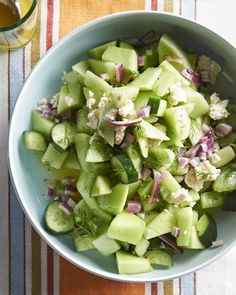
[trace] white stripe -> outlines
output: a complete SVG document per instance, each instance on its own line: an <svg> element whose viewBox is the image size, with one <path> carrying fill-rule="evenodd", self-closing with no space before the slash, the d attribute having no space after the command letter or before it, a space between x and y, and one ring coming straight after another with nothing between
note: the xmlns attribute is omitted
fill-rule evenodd
<svg viewBox="0 0 236 295"><path fill-rule="evenodd" d="M160 295L164 295L164 282L158 282L158 289L157 294Z"/></svg>
<svg viewBox="0 0 236 295"><path fill-rule="evenodd" d="M173 282L173 295L179 295L179 279L174 279Z"/></svg>
<svg viewBox="0 0 236 295"><path fill-rule="evenodd" d="M43 295L47 294L47 245L41 238L41 295Z"/></svg>
<svg viewBox="0 0 236 295"><path fill-rule="evenodd" d="M9 294L8 286L9 278L9 251L8 228L8 216L9 212L8 207L8 176L7 155L8 121L8 70L8 52L0 52L0 77L1 81L0 100L0 128L0 161L1 165L0 174L1 201L0 212L1 220L0 241L0 269L1 273L0 278L1 294Z"/></svg>
<svg viewBox="0 0 236 295"><path fill-rule="evenodd" d="M26 217L24 217L25 223L25 277L26 295L32 295L32 248L31 239L32 229L30 224Z"/></svg>
<svg viewBox="0 0 236 295"><path fill-rule="evenodd" d="M145 3L145 9L146 11L150 11L151 9L151 4L152 0L146 0Z"/></svg>
<svg viewBox="0 0 236 295"><path fill-rule="evenodd" d="M145 295L151 295L151 283L145 283Z"/></svg>
<svg viewBox="0 0 236 295"><path fill-rule="evenodd" d="M164 1L163 0L159 0L158 3L158 11L163 12L164 10Z"/></svg>
<svg viewBox="0 0 236 295"><path fill-rule="evenodd" d="M54 265L53 263L54 268L53 277L54 293L54 295L58 295L60 294L59 285L59 262L60 256L55 252L57 251L53 251L53 259Z"/></svg>
<svg viewBox="0 0 236 295"><path fill-rule="evenodd" d="M175 0L173 2L173 13L175 14L179 14L180 5L180 1L178 0L177 1Z"/></svg>
<svg viewBox="0 0 236 295"><path fill-rule="evenodd" d="M31 43L29 43L25 48L25 78L27 78L31 71Z"/></svg>
<svg viewBox="0 0 236 295"><path fill-rule="evenodd" d="M52 39L53 45L58 41L59 37L59 24L60 8L60 1L56 1L58 0L54 1L53 12L53 32Z"/></svg>
<svg viewBox="0 0 236 295"><path fill-rule="evenodd" d="M40 34L40 57L42 57L46 52L46 37L47 31L46 33L47 19L47 0L42 0L41 3L41 17Z"/></svg>

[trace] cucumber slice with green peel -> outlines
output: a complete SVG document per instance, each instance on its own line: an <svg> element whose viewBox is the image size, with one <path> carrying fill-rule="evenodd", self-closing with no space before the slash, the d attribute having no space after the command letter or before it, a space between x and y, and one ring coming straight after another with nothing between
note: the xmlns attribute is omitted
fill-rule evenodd
<svg viewBox="0 0 236 295"><path fill-rule="evenodd" d="M87 107L83 107L83 108L79 110L76 114L76 127L78 132L81 133L85 133L89 135L93 135L94 133L94 129L91 128L87 125L88 121L88 112L86 108Z"/></svg>
<svg viewBox="0 0 236 295"><path fill-rule="evenodd" d="M138 190L139 197L142 204L142 209L143 207L144 212L149 212L156 208L158 206L158 202L151 203L149 199L150 199L151 192L153 185L153 181L151 178L144 182L142 183Z"/></svg>
<svg viewBox="0 0 236 295"><path fill-rule="evenodd" d="M24 131L23 133L24 143L27 149L38 152L45 152L47 148L47 144L45 139L41 133L33 131Z"/></svg>
<svg viewBox="0 0 236 295"><path fill-rule="evenodd" d="M138 70L137 58L137 54L135 50L126 48L121 48L113 46L108 46L102 55L102 60L107 61L109 61L118 64L123 64L124 68L131 71L132 72L137 72Z"/></svg>
<svg viewBox="0 0 236 295"><path fill-rule="evenodd" d="M113 169L116 173L118 177L122 183L126 184L130 183L135 182L138 180L138 173L133 164L132 160L125 154L119 154L117 155L112 157L111 162Z"/></svg>
<svg viewBox="0 0 236 295"><path fill-rule="evenodd" d="M191 207L187 207L179 209L177 217L177 225L180 229L180 234L177 238L177 245L180 246L184 247L188 247L190 243L191 232L191 228L193 223L193 211Z"/></svg>
<svg viewBox="0 0 236 295"><path fill-rule="evenodd" d="M152 106L151 107L151 111L150 113L155 115L159 117L163 117L166 109L167 107L167 101L164 100L159 98L155 98L151 97L150 99L149 97L148 105Z"/></svg>
<svg viewBox="0 0 236 295"><path fill-rule="evenodd" d="M156 127L149 123L144 120L139 124L139 126L142 130L144 136L150 139L167 140L169 140L169 137L165 135L165 133L160 128Z"/></svg>
<svg viewBox="0 0 236 295"><path fill-rule="evenodd" d="M177 42L168 35L167 34L163 34L159 41L158 49L159 59L159 63L163 62L167 57L179 57L183 61L182 65L181 63L175 63L175 66L179 69L177 70L181 70L185 68L192 68L191 65L188 54L181 48Z"/></svg>
<svg viewBox="0 0 236 295"><path fill-rule="evenodd" d="M150 68L152 67L148 68L131 82L129 85L132 86L137 87L141 90L146 91L151 91L153 87L156 82L162 71L162 69L158 68Z"/></svg>
<svg viewBox="0 0 236 295"><path fill-rule="evenodd" d="M151 97L154 98L160 98L152 91L140 91L136 98L134 102L135 108L136 110L140 110L139 109L148 105L148 102Z"/></svg>
<svg viewBox="0 0 236 295"><path fill-rule="evenodd" d="M71 148L68 150L68 154L63 164L62 168L65 169L81 170L81 167L75 150L73 149L75 148Z"/></svg>
<svg viewBox="0 0 236 295"><path fill-rule="evenodd" d="M128 103L126 102L130 100L134 101L137 96L139 92L139 88L138 87L124 86L122 87L116 87L112 89L112 99L114 104L116 108L119 108L126 105Z"/></svg>
<svg viewBox="0 0 236 295"><path fill-rule="evenodd" d="M139 66L140 70L143 71L148 68L150 67L154 67L158 66L159 62L157 49L158 45L159 42L157 42L155 43L147 49L143 48L139 49L139 53L138 51L139 56L143 56L144 60L144 64L143 66Z"/></svg>
<svg viewBox="0 0 236 295"><path fill-rule="evenodd" d="M74 110L78 109L84 105L85 101L85 99L83 93L82 88L79 83L76 83L72 84L67 84L61 87L59 97L57 108L57 113L59 114L63 112Z"/></svg>
<svg viewBox="0 0 236 295"><path fill-rule="evenodd" d="M50 202L45 210L44 217L44 224L47 230L54 234L65 234L73 230L75 223L74 215L72 214L67 215L63 210L59 208L61 202L57 200Z"/></svg>
<svg viewBox="0 0 236 295"><path fill-rule="evenodd" d="M144 235L147 240L148 238L148 240L161 235L172 232L172 231L174 224L175 219L174 216L168 210L164 210L156 217L146 225L145 235Z"/></svg>
<svg viewBox="0 0 236 295"><path fill-rule="evenodd" d="M118 41L118 46L122 48L126 48L135 50L133 46L128 42L123 40L119 40L121 41Z"/></svg>
<svg viewBox="0 0 236 295"><path fill-rule="evenodd" d="M152 251L148 251L145 255L145 257L149 260L151 264L162 266L166 266L168 267L173 266L173 262L172 258L170 254L164 251L160 250L150 250Z"/></svg>
<svg viewBox="0 0 236 295"><path fill-rule="evenodd" d="M153 87L153 91L159 96L161 97L167 95L170 91L170 87L174 84L180 84L180 86L189 86L190 82L185 79L169 62L165 60L157 67L162 69L162 71L157 81Z"/></svg>
<svg viewBox="0 0 236 295"><path fill-rule="evenodd" d="M205 114L209 111L209 105L206 100L202 94L194 90L190 87L184 87L183 89L186 95L187 99L188 102L194 104L194 107L191 113L191 117L195 119Z"/></svg>
<svg viewBox="0 0 236 295"><path fill-rule="evenodd" d="M76 133L77 132L75 124L71 122L65 121L65 122L55 125L52 130L52 134L51 135L54 142L64 150L68 148L67 147L73 143L73 140L74 136Z"/></svg>
<svg viewBox="0 0 236 295"><path fill-rule="evenodd" d="M171 175L172 174L166 171L166 175L163 175L161 183L161 187L163 187L167 188L170 192L174 192L178 191L181 187L179 183L178 184L177 180Z"/></svg>
<svg viewBox="0 0 236 295"><path fill-rule="evenodd" d="M84 200L90 209L91 209L94 214L104 219L105 220L110 221L111 219L111 215L100 208L95 198L91 197L91 191L96 178L96 175L88 172L81 172L79 179L77 183L77 187L78 191L81 195Z"/></svg>
<svg viewBox="0 0 236 295"><path fill-rule="evenodd" d="M140 242L135 246L135 251L136 255L140 257L144 256L144 255L146 252L150 244L150 242L144 238L142 238Z"/></svg>
<svg viewBox="0 0 236 295"><path fill-rule="evenodd" d="M93 244L94 239L96 239L97 238L90 235L84 234L85 235L77 236L73 237L73 243L77 252L79 252L86 251L91 249L95 249L94 245Z"/></svg>
<svg viewBox="0 0 236 295"><path fill-rule="evenodd" d="M155 169L161 172L163 172L167 170L171 165L175 158L175 155L173 151L169 149L160 147L149 147L148 156L147 158L143 160L144 166L150 168Z"/></svg>
<svg viewBox="0 0 236 295"><path fill-rule="evenodd" d="M218 139L218 144L219 142L220 147L223 147L221 148L228 146L228 145L236 143L236 132L233 132L228 135L222 138Z"/></svg>
<svg viewBox="0 0 236 295"><path fill-rule="evenodd" d="M202 215L198 222L197 221L196 227L198 234L198 236L202 244L207 248L211 246L213 241L215 241L217 237L217 228L215 220L212 215L211 215L207 213L207 214Z"/></svg>
<svg viewBox="0 0 236 295"><path fill-rule="evenodd" d="M104 234L103 234L93 241L93 244L95 247L102 255L107 256L111 255L116 252L121 248L118 242L113 239L109 238L105 232Z"/></svg>
<svg viewBox="0 0 236 295"><path fill-rule="evenodd" d="M132 162L134 166L134 167L138 173L138 174L140 178L142 166L142 162L138 152L134 146L133 144L130 144L128 148L126 150L127 155L128 155Z"/></svg>
<svg viewBox="0 0 236 295"><path fill-rule="evenodd" d="M188 246L185 248L192 249L198 249L200 250L205 248L204 246L199 238L197 231L196 226L193 225L191 228L190 238L190 242Z"/></svg>
<svg viewBox="0 0 236 295"><path fill-rule="evenodd" d="M117 184L112 188L112 192L110 194L103 196L99 196L97 199L100 208L114 215L118 214L122 212L125 206L127 200L128 192L128 185L124 184Z"/></svg>
<svg viewBox="0 0 236 295"><path fill-rule="evenodd" d="M90 59L89 58L88 63L92 72L98 76L102 78L101 74L107 74L107 77L103 80L108 80L115 79L116 75L116 64L111 62L103 61L94 59Z"/></svg>
<svg viewBox="0 0 236 295"><path fill-rule="evenodd" d="M193 210L193 225L195 226L198 220L199 215L198 212L199 211Z"/></svg>
<svg viewBox="0 0 236 295"><path fill-rule="evenodd" d="M212 192L205 192L201 194L200 193L200 198L201 208L204 209L208 209L212 208L221 207L224 203L224 193L220 193L215 191L210 191Z"/></svg>
<svg viewBox="0 0 236 295"><path fill-rule="evenodd" d="M72 71L69 72L64 74L63 76L63 80L68 83L71 84L77 83L81 81L80 80L79 76L76 72Z"/></svg>
<svg viewBox="0 0 236 295"><path fill-rule="evenodd" d="M93 136L92 144L91 142L86 156L86 162L95 163L103 162L108 161L110 160L112 156L112 152L110 146L98 135L94 136L96 137Z"/></svg>
<svg viewBox="0 0 236 295"><path fill-rule="evenodd" d="M95 181L92 187L91 194L92 197L104 195L110 194L112 191L111 186L111 182L109 178L105 176L97 176Z"/></svg>
<svg viewBox="0 0 236 295"><path fill-rule="evenodd" d="M96 75L92 72L88 70L85 74L84 81L85 86L93 91L94 91L101 94L101 95L106 94L104 95L109 95L112 89L112 87L105 81L101 78Z"/></svg>
<svg viewBox="0 0 236 295"><path fill-rule="evenodd" d="M191 121L184 107L180 106L176 107L173 107L166 109L164 116L165 119L168 126L176 137L180 140L184 140L188 137L190 133Z"/></svg>
<svg viewBox="0 0 236 295"><path fill-rule="evenodd" d="M221 171L219 175L215 181L214 182L212 187L214 191L219 192L225 192L232 191L236 190L236 170L234 165L232 164L228 164L221 168Z"/></svg>
<svg viewBox="0 0 236 295"><path fill-rule="evenodd" d="M136 195L140 186L140 182L139 181L132 183L128 184L128 193L127 200L132 200Z"/></svg>
<svg viewBox="0 0 236 295"><path fill-rule="evenodd" d="M202 130L202 126L203 122L202 117L197 117L199 118L193 119L192 118L191 123L189 135L189 139L192 145L196 145L199 141L200 139L203 135L204 134Z"/></svg>
<svg viewBox="0 0 236 295"><path fill-rule="evenodd" d="M181 168L179 165L179 162L176 158L172 163L170 167L169 166L168 170L172 175L177 176L181 176L185 175L188 171L189 170L189 166L187 164L185 167Z"/></svg>
<svg viewBox="0 0 236 295"><path fill-rule="evenodd" d="M117 215L116 215L109 226L107 234L110 238L125 242L127 242L133 245L137 245L141 240L145 230L145 222L138 217L134 214L125 212L123 212Z"/></svg>
<svg viewBox="0 0 236 295"><path fill-rule="evenodd" d="M42 160L41 160L43 165L47 166L49 168L61 169L66 158L68 154L68 151L62 151L64 150L59 151L51 142L48 146L46 151L44 155L43 156Z"/></svg>
<svg viewBox="0 0 236 295"><path fill-rule="evenodd" d="M106 43L98 46L89 50L88 53L89 57L100 60L102 59L102 56L107 47L111 46L115 46L117 45L117 41L113 41Z"/></svg>
<svg viewBox="0 0 236 295"><path fill-rule="evenodd" d="M210 155L209 159L211 163L211 164L217 168L221 167L227 164L232 161L235 157L235 153L233 148L231 146L227 146L217 151L211 156ZM215 155L219 156L216 158L219 158L215 160Z"/></svg>
<svg viewBox="0 0 236 295"><path fill-rule="evenodd" d="M51 136L51 133L52 129L55 125L54 121L44 118L40 112L35 110L31 112L32 130L33 131L38 132L42 134L45 138L45 139L50 140Z"/></svg>
<svg viewBox="0 0 236 295"><path fill-rule="evenodd" d="M147 118L145 118L145 121L151 124L153 124L157 122L158 121L158 117L155 115L151 115Z"/></svg>
<svg viewBox="0 0 236 295"><path fill-rule="evenodd" d="M193 201L199 201L200 199L200 194L199 193L192 189L190 190L189 191L189 195L192 197Z"/></svg>
<svg viewBox="0 0 236 295"><path fill-rule="evenodd" d="M120 274L136 274L148 272L152 271L152 268L150 264L149 260L143 257L138 257L134 255L127 253L123 251L117 251L116 254L116 260L119 273Z"/></svg>
<svg viewBox="0 0 236 295"><path fill-rule="evenodd" d="M81 84L84 84L84 80L85 74L89 69L89 65L87 61L88 60L83 60L85 61L82 61L72 66L72 70L76 73Z"/></svg>

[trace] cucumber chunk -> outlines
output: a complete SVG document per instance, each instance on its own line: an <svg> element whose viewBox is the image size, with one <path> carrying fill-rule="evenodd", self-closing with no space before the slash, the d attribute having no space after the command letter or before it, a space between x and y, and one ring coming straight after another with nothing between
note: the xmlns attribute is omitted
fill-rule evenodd
<svg viewBox="0 0 236 295"><path fill-rule="evenodd" d="M178 191L181 187L179 183L177 181L170 173L166 172L166 177L163 177L161 183L161 188L164 187L170 191L170 192L174 192Z"/></svg>
<svg viewBox="0 0 236 295"><path fill-rule="evenodd" d="M93 138L92 143L91 143L87 152L86 158L86 162L95 163L103 162L111 160L112 154L110 146L98 135L94 135Z"/></svg>
<svg viewBox="0 0 236 295"><path fill-rule="evenodd" d="M142 162L138 152L135 148L133 144L130 144L128 148L126 150L127 155L128 155L132 162L134 166L134 167L138 173L138 174L140 178L142 166Z"/></svg>
<svg viewBox="0 0 236 295"><path fill-rule="evenodd" d="M51 136L51 133L52 129L55 125L54 121L44 118L40 112L35 110L31 112L32 127L32 131L38 132L42 134L47 140L50 140Z"/></svg>
<svg viewBox="0 0 236 295"><path fill-rule="evenodd" d="M141 90L147 91L149 90L151 91L153 87L156 82L162 71L162 69L158 68L151 68L151 67L147 69L132 81L129 85L132 86L137 87Z"/></svg>
<svg viewBox="0 0 236 295"><path fill-rule="evenodd" d="M128 193L127 200L129 200L133 199L136 195L140 186L140 182L138 181L133 183L128 184Z"/></svg>
<svg viewBox="0 0 236 295"><path fill-rule="evenodd" d="M95 249L93 242L96 237L94 237L90 235L85 234L83 235L73 237L73 241L76 251L79 252L86 251L91 249Z"/></svg>
<svg viewBox="0 0 236 295"><path fill-rule="evenodd" d="M42 134L39 133L34 131L24 131L23 134L24 139L24 143L27 149L29 149L38 152L45 152L47 148L47 145L45 139Z"/></svg>
<svg viewBox="0 0 236 295"><path fill-rule="evenodd" d="M117 41L113 41L106 43L91 49L88 51L88 55L92 58L100 60L102 59L102 56L107 47L111 46L115 46L117 45Z"/></svg>
<svg viewBox="0 0 236 295"><path fill-rule="evenodd" d="M81 84L85 83L84 82L84 78L85 74L89 69L89 65L87 61L85 60L86 61L82 61L72 66L72 70L76 73Z"/></svg>
<svg viewBox="0 0 236 295"><path fill-rule="evenodd" d="M134 255L121 251L117 251L116 254L116 260L119 273L120 274L136 274L148 272L152 271L152 268L150 264L149 260L143 257L138 257Z"/></svg>
<svg viewBox="0 0 236 295"><path fill-rule="evenodd" d="M142 238L140 242L135 246L135 251L136 255L140 257L144 256L144 255L146 252L150 244L150 242L144 238Z"/></svg>
<svg viewBox="0 0 236 295"><path fill-rule="evenodd" d="M98 60L94 59L90 59L89 58L88 63L90 67L92 72L97 75L97 76L102 77L101 75L105 73L106 75L107 73L107 78L104 80L108 80L115 79L116 73L116 67L115 63L103 61Z"/></svg>
<svg viewBox="0 0 236 295"><path fill-rule="evenodd" d="M110 194L112 191L111 186L111 182L109 178L105 176L97 176L97 177L93 185L91 193L91 196L98 196Z"/></svg>
<svg viewBox="0 0 236 295"><path fill-rule="evenodd" d="M71 71L66 73L63 75L62 81L63 80L69 84L72 84L80 82L80 79L78 73L75 72L75 71Z"/></svg>
<svg viewBox="0 0 236 295"><path fill-rule="evenodd" d="M138 195L139 193L140 200L142 204L142 209L143 207L144 212L149 212L156 208L158 206L158 202L155 202L151 203L149 199L150 199L151 192L153 184L153 180L150 178L146 181L141 183L141 185L138 190Z"/></svg>
<svg viewBox="0 0 236 295"><path fill-rule="evenodd" d="M67 147L73 143L73 138L77 131L76 132L76 127L74 123L66 121L66 122L61 123L54 126L52 130L52 138L55 143L63 149L67 149Z"/></svg>
<svg viewBox="0 0 236 295"><path fill-rule="evenodd" d="M76 126L78 133L85 133L89 135L93 135L94 131L94 130L87 125L88 121L88 112L85 106L83 108L79 110L76 114Z"/></svg>
<svg viewBox="0 0 236 295"><path fill-rule="evenodd" d="M164 115L167 105L167 101L159 98L151 97L150 99L149 97L148 105L152 106L151 107L151 111L150 113L155 115L159 117L165 116Z"/></svg>
<svg viewBox="0 0 236 295"><path fill-rule="evenodd" d="M139 109L148 105L148 102L150 98L160 98L152 91L140 91L134 102L135 108L136 110L140 110Z"/></svg>
<svg viewBox="0 0 236 295"><path fill-rule="evenodd" d="M161 172L163 172L167 170L171 165L175 158L175 155L173 151L169 149L165 148L157 147L150 147L148 152L148 156L143 162L145 167L147 167L155 169Z"/></svg>
<svg viewBox="0 0 236 295"><path fill-rule="evenodd" d="M81 167L75 150L73 149L75 148L70 148L68 152L68 154L63 164L62 168L65 169L81 170Z"/></svg>
<svg viewBox="0 0 236 295"><path fill-rule="evenodd" d="M113 157L112 157L111 161L113 168L121 182L125 184L135 182L138 180L138 173L133 164L132 160L125 154L120 154Z"/></svg>
<svg viewBox="0 0 236 295"><path fill-rule="evenodd" d="M74 216L73 214L67 215L64 211L59 208L59 206L61 202L57 200L50 203L49 203L45 211L44 216L44 224L47 229L48 230L54 234L64 234L69 232L73 229L75 222Z"/></svg>
<svg viewBox="0 0 236 295"><path fill-rule="evenodd" d="M228 164L221 168L221 171L218 177L214 182L212 187L214 191L219 192L225 192L232 191L236 190L236 171L235 166Z"/></svg>
<svg viewBox="0 0 236 295"><path fill-rule="evenodd" d="M139 92L139 87L123 86L121 87L116 87L112 89L112 97L113 103L114 103L116 108L119 108L127 104L127 101L131 100L134 101L137 96Z"/></svg>
<svg viewBox="0 0 236 295"><path fill-rule="evenodd" d="M227 146L223 148L215 152L215 153L219 158L219 160L214 160L214 153L213 156L209 157L209 159L213 166L215 166L217 168L221 167L227 164L232 161L235 157L235 153L232 147L231 146Z"/></svg>
<svg viewBox="0 0 236 295"><path fill-rule="evenodd" d="M205 248L201 241L200 240L198 236L198 235L197 231L196 226L192 225L191 229L190 238L190 242L188 246L185 248L192 249L203 249Z"/></svg>
<svg viewBox="0 0 236 295"><path fill-rule="evenodd" d="M197 222L196 226L199 238L202 244L207 248L211 246L213 241L215 241L217 237L217 230L216 223L212 215L211 215L207 213L207 214L202 215L198 222Z"/></svg>
<svg viewBox="0 0 236 295"><path fill-rule="evenodd" d="M115 239L121 241L131 243L129 244L137 245L141 240L145 230L145 222L138 217L134 214L125 212L121 212L123 213L118 214L112 221L108 229L107 236L113 239Z"/></svg>
<svg viewBox="0 0 236 295"><path fill-rule="evenodd" d="M84 79L84 83L86 87L100 93L102 95L104 94L109 95L109 92L110 94L112 88L111 87L108 83L101 78L96 75L92 72L88 70L85 75Z"/></svg>
<svg viewBox="0 0 236 295"><path fill-rule="evenodd" d="M150 250L152 251L148 251L145 255L145 257L149 260L151 264L162 266L166 266L168 267L173 266L173 262L172 258L170 254L164 251L160 250Z"/></svg>
<svg viewBox="0 0 236 295"><path fill-rule="evenodd" d="M179 246L188 247L190 243L191 232L191 228L193 223L193 212L191 207L187 207L179 209L177 217L177 224L180 229L180 234L177 238L177 245Z"/></svg>
<svg viewBox="0 0 236 295"><path fill-rule="evenodd" d="M48 146L46 151L42 159L42 163L50 168L61 169L66 158L68 154L68 151L65 151L57 149L55 147L51 142Z"/></svg>
<svg viewBox="0 0 236 295"><path fill-rule="evenodd" d="M93 241L93 244L95 247L102 255L107 256L111 255L119 250L120 250L120 246L118 242L113 239L109 238L106 233L105 233Z"/></svg>
<svg viewBox="0 0 236 295"><path fill-rule="evenodd" d="M169 136L168 138L163 131L159 128L152 125L144 120L138 126L142 129L143 133L144 136L151 139L164 140L162 141L169 140Z"/></svg>
<svg viewBox="0 0 236 295"><path fill-rule="evenodd" d="M209 192L205 192L200 195L200 201L202 209L206 209L219 207L223 205L224 201L224 193L214 192L216 191L213 191Z"/></svg>
<svg viewBox="0 0 236 295"><path fill-rule="evenodd" d="M199 118L193 119L192 118L191 123L189 135L189 139L192 145L196 145L199 141L200 139L203 135L202 126L203 122L202 117L197 117Z"/></svg>

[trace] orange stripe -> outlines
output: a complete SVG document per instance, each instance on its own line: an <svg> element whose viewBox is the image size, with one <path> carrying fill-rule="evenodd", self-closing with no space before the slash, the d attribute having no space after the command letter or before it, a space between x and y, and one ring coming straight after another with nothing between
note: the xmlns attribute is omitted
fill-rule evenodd
<svg viewBox="0 0 236 295"><path fill-rule="evenodd" d="M53 263L53 251L48 245L47 247L47 294L50 295L54 293L53 274L54 272Z"/></svg>
<svg viewBox="0 0 236 295"><path fill-rule="evenodd" d="M173 13L173 0L167 0L165 1L164 2L164 10L165 12L169 12Z"/></svg>
<svg viewBox="0 0 236 295"><path fill-rule="evenodd" d="M60 25L59 36L61 37L63 36L77 27L93 19L109 14L122 11L131 10L144 10L145 0L137 0L121 1L113 0L105 1L83 0L78 1L70 0L60 0Z"/></svg>
<svg viewBox="0 0 236 295"><path fill-rule="evenodd" d="M93 275L82 270L76 267L61 257L60 258L60 295L73 295L77 294L82 295L92 295L96 294L103 295L117 295L115 294L124 295L142 295L145 293L144 284L124 283L109 280Z"/></svg>
<svg viewBox="0 0 236 295"><path fill-rule="evenodd" d="M157 11L158 9L158 1L156 0L152 0L151 5L151 10Z"/></svg>
<svg viewBox="0 0 236 295"><path fill-rule="evenodd" d="M165 281L164 284L164 295L173 295L173 281L171 280L167 281Z"/></svg>
<svg viewBox="0 0 236 295"><path fill-rule="evenodd" d="M52 47L53 44L52 43L53 24L53 9L54 5L53 1L55 0L48 0L47 5L47 24L46 28L47 32L46 46L46 50L47 50Z"/></svg>

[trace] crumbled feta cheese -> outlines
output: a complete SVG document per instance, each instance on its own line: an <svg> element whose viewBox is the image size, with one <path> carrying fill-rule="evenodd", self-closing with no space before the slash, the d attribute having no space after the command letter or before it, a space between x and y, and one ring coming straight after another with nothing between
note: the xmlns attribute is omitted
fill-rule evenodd
<svg viewBox="0 0 236 295"><path fill-rule="evenodd" d="M127 117L127 115L132 115L134 112L134 103L130 100L128 100L126 104L127 105L122 106L124 107L119 108L119 115L123 117Z"/></svg>
<svg viewBox="0 0 236 295"><path fill-rule="evenodd" d="M91 110L94 104L95 106L96 102L96 99L92 97L88 99L86 103L86 106Z"/></svg>
<svg viewBox="0 0 236 295"><path fill-rule="evenodd" d="M217 76L221 70L221 68L219 64L214 61L210 58L206 56L203 55L198 58L197 70L203 78L203 80L204 82L208 82L212 84L214 84L216 80ZM204 81L205 77L206 79L206 81Z"/></svg>
<svg viewBox="0 0 236 295"><path fill-rule="evenodd" d="M41 99L38 103L38 106L48 103L48 100L45 98Z"/></svg>
<svg viewBox="0 0 236 295"><path fill-rule="evenodd" d="M109 102L109 98L105 96L102 96L98 105L98 108L101 109L105 107L108 103Z"/></svg>
<svg viewBox="0 0 236 295"><path fill-rule="evenodd" d="M88 114L88 118L89 122L87 122L87 124L90 128L95 129L99 128L98 127L98 126L99 110L97 109L95 109Z"/></svg>
<svg viewBox="0 0 236 295"><path fill-rule="evenodd" d="M126 127L122 126L118 126L120 127L116 127L115 130L115 144L119 145L122 141L125 135L125 131Z"/></svg>
<svg viewBox="0 0 236 295"><path fill-rule="evenodd" d="M74 101L74 99L73 98L69 96L65 96L64 99L64 103L68 106L70 107L70 105L71 107Z"/></svg>
<svg viewBox="0 0 236 295"><path fill-rule="evenodd" d="M183 234L186 235L188 234L188 231L186 230L184 230Z"/></svg>
<svg viewBox="0 0 236 295"><path fill-rule="evenodd" d="M192 202L193 200L191 196L189 194L188 190L183 188L181 188L175 192L172 192L172 193L169 199L168 200L169 203L179 204L183 202Z"/></svg>
<svg viewBox="0 0 236 295"><path fill-rule="evenodd" d="M88 94L90 98L94 97L94 93L90 90L89 89Z"/></svg>
<svg viewBox="0 0 236 295"><path fill-rule="evenodd" d="M195 169L191 169L186 173L185 178L185 182L188 187L193 189L198 192L199 191L203 188L203 186L204 182L202 181L198 181L196 176L196 172Z"/></svg>
<svg viewBox="0 0 236 295"><path fill-rule="evenodd" d="M179 87L175 84L173 84L170 88L170 94L168 98L169 103L174 106L181 102L187 102L187 98L185 93L183 89L180 87Z"/></svg>
<svg viewBox="0 0 236 295"><path fill-rule="evenodd" d="M227 99L223 100L222 100L219 98L217 93L213 93L210 98L211 104L210 103L209 116L214 120L219 120L223 118L227 118L228 117L230 113L226 110L226 108L229 102Z"/></svg>

